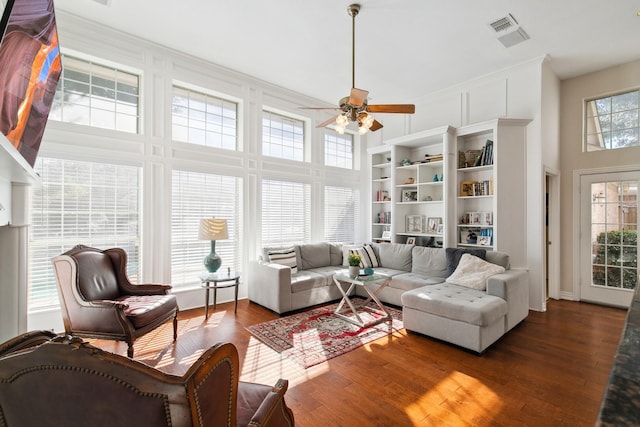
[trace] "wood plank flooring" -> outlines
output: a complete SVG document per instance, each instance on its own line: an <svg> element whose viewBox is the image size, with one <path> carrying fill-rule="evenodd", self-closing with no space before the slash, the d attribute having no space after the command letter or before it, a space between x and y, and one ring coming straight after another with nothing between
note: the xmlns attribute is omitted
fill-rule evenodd
<svg viewBox="0 0 640 427"><path fill-rule="evenodd" d="M138 340L135 345L135 359L172 374L182 375L205 349L220 341L233 342L239 350L241 364L241 380L273 385L279 377L289 379L286 401L294 412L297 426L594 426L626 316L626 310L568 301L549 301L547 313L531 312L528 318L479 356L454 346L403 330L321 364L305 370L258 341L245 330L246 326L274 319L278 315L245 300L239 302L238 313L234 316L232 303L220 304L205 322L203 308L181 313L177 344L171 344L171 323ZM126 356L126 345L120 343L93 339L94 345Z"/></svg>

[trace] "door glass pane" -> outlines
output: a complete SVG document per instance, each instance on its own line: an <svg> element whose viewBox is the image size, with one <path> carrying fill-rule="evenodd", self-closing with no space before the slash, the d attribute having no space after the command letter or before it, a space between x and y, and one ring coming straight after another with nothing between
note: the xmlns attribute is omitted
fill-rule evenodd
<svg viewBox="0 0 640 427"><path fill-rule="evenodd" d="M637 281L637 226L638 190L636 181L608 182L595 183L591 185L591 220L592 264L592 285L613 288L634 289Z"/></svg>

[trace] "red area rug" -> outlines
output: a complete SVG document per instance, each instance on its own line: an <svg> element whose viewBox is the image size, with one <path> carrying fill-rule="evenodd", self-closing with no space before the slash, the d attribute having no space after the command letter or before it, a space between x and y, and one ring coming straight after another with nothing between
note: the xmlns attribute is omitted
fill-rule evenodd
<svg viewBox="0 0 640 427"><path fill-rule="evenodd" d="M401 310L390 307L386 307L393 319L365 328L354 325L333 315L337 304L332 304L247 327L248 331L265 344L306 368L313 366L348 352L377 339L403 329ZM363 312L358 311L365 322L381 318L379 314L367 311Z"/></svg>

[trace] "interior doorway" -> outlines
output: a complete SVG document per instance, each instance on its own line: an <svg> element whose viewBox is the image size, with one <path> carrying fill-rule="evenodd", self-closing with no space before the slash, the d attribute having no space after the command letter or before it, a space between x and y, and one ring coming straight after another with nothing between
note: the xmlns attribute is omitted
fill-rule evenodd
<svg viewBox="0 0 640 427"><path fill-rule="evenodd" d="M560 299L560 270L559 265L560 249L559 245L560 239L559 233L560 215L560 180L558 171L547 169L545 171L545 177L544 234L544 294L543 305L546 311L546 300L549 298L556 299Z"/></svg>

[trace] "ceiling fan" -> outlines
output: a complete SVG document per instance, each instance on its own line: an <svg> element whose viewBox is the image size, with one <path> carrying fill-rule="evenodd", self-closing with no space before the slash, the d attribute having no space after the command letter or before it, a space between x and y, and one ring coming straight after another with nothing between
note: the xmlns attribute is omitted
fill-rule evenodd
<svg viewBox="0 0 640 427"><path fill-rule="evenodd" d="M339 134L343 134L345 129L350 122L358 122L359 134L363 134L368 131L375 132L384 126L375 119L371 113L392 113L413 114L415 111L415 105L411 104L368 104L367 97L369 92L355 87L355 18L358 14L360 10L360 4L353 4L347 7L348 14L352 17L352 87L349 96L342 98L339 102L339 107L335 108L311 107L301 107L304 109L326 109L341 110L341 113L317 125L316 127L325 127L335 122L335 129Z"/></svg>

